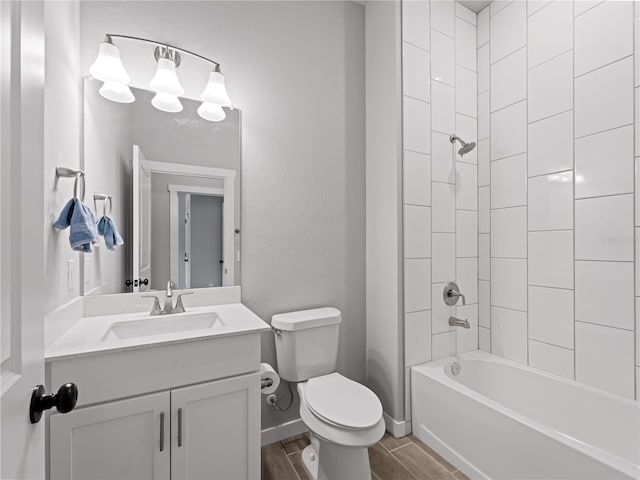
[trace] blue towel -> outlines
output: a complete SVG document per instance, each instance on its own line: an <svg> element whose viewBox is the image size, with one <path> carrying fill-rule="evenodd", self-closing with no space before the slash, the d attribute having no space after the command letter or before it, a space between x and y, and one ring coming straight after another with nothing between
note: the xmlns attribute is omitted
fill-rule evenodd
<svg viewBox="0 0 640 480"><path fill-rule="evenodd" d="M63 230L71 225L71 219L73 211L75 204L75 199L70 199L67 203L62 210L58 219L53 225L56 229Z"/></svg>
<svg viewBox="0 0 640 480"><path fill-rule="evenodd" d="M88 207L78 200L75 204L71 218L70 233L70 243L73 250L89 253L92 251L92 244L96 243L98 235L96 228L96 222L92 212Z"/></svg>
<svg viewBox="0 0 640 480"><path fill-rule="evenodd" d="M113 220L109 217L103 216L98 223L98 234L103 236L105 240L106 247L110 250L115 250L115 247L123 246L124 242L117 229Z"/></svg>

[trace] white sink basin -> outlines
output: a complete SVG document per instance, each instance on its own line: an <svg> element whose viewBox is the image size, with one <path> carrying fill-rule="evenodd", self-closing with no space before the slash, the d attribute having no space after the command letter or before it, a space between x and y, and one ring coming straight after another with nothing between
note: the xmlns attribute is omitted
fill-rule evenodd
<svg viewBox="0 0 640 480"><path fill-rule="evenodd" d="M149 317L138 320L125 321L113 323L102 338L101 341L129 339L202 330L218 329L224 327L224 323L220 317L216 312L210 312L198 314L185 314L158 316Z"/></svg>

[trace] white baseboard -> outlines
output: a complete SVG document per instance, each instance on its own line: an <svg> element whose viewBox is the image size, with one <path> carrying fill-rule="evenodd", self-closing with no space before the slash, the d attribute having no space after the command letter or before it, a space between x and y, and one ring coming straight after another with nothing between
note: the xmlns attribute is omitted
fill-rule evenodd
<svg viewBox="0 0 640 480"><path fill-rule="evenodd" d="M300 434L308 431L308 429L301 419L296 419L285 423L264 429L261 432L261 442L262 446L277 442Z"/></svg>
<svg viewBox="0 0 640 480"><path fill-rule="evenodd" d="M394 437L399 438L406 436L412 432L411 421L400 421L396 420L389 415L385 412L383 415L385 422L386 428Z"/></svg>

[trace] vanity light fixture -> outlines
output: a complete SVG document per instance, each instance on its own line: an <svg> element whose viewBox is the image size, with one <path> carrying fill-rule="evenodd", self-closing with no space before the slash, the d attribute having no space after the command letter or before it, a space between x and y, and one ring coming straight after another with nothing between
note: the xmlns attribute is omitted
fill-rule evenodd
<svg viewBox="0 0 640 480"><path fill-rule="evenodd" d="M184 89L179 80L176 70L181 61L180 53L191 55L214 65L213 71L209 75L208 83L201 95L202 103L196 112L204 119L213 122L222 121L226 116L223 107L233 108L226 89L224 76L221 72L221 67L219 63L193 52L170 45L143 38L124 35L106 34L106 40L99 45L98 56L90 68L90 72L93 77L104 82L98 93L110 100L123 103L131 103L136 99L129 88L130 78L125 69L120 58L119 50L113 43L113 38L121 38L150 43L156 45L154 53L157 64L157 69L149 84L150 88L156 93L151 102L154 107L166 112L176 113L182 111L183 107L178 97L184 95Z"/></svg>

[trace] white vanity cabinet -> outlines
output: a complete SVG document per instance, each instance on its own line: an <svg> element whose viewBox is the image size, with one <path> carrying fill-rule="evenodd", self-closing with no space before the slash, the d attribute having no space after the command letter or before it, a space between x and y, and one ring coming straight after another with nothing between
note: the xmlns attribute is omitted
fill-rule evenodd
<svg viewBox="0 0 640 480"><path fill-rule="evenodd" d="M123 479L147 480L206 479L234 480L259 478L260 452L260 373L252 373L211 382L80 408L66 415L52 414L49 421L50 449L50 476L52 480Z"/></svg>

